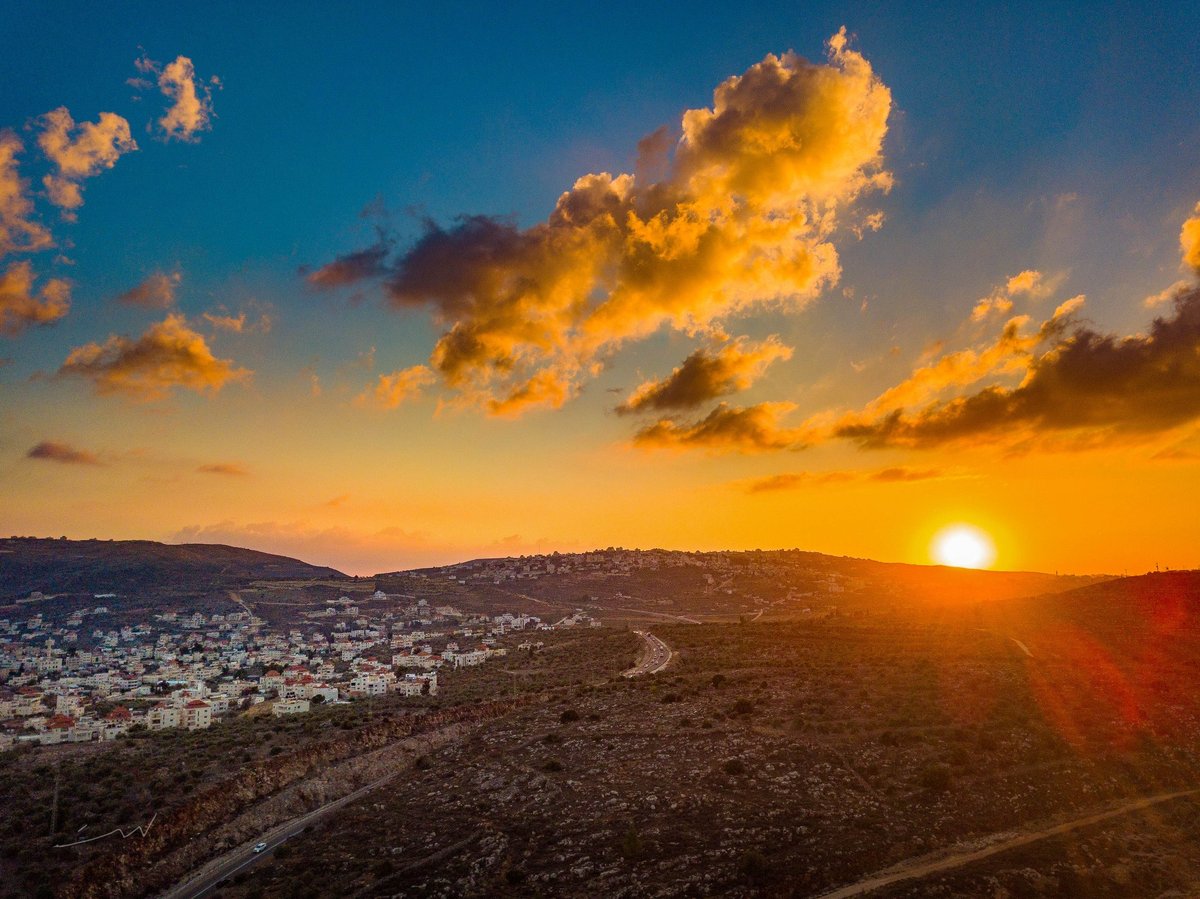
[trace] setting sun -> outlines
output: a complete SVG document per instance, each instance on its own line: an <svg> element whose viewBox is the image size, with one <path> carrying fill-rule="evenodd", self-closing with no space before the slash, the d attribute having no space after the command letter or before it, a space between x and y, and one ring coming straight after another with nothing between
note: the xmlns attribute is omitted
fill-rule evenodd
<svg viewBox="0 0 1200 899"><path fill-rule="evenodd" d="M939 532L934 538L931 551L934 560L943 565L966 568L988 568L994 562L996 554L994 543L988 535L977 528L969 525L954 525Z"/></svg>

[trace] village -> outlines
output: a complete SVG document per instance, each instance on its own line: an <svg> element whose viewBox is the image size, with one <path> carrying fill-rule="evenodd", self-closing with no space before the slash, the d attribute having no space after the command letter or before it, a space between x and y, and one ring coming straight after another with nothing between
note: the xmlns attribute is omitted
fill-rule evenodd
<svg viewBox="0 0 1200 899"><path fill-rule="evenodd" d="M343 703L390 694L409 697L437 695L440 677L455 669L478 666L514 651L537 652L544 644L522 633L600 624L581 611L550 624L527 614L468 615L449 605L434 605L422 598L409 605L384 603L391 611L366 613L347 595L326 602L323 608L305 611L287 629L273 628L250 610L208 613L172 610L154 614L147 621L116 623L106 603L118 597L98 593L95 606L77 609L58 622L34 613L23 619L0 619L0 752L20 746L115 740L134 728L202 730L237 714L298 715L317 705ZM389 600L388 595L377 591L371 600Z"/></svg>

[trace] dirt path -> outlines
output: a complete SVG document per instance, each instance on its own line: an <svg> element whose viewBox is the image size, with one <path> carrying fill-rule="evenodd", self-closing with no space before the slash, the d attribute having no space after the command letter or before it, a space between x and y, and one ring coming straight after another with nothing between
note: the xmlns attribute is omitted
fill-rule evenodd
<svg viewBox="0 0 1200 899"><path fill-rule="evenodd" d="M820 899L843 899L868 893L876 889L906 880L916 879L959 867L1051 837L1061 835L1084 827L1179 798L1200 793L1200 788L1155 795L1132 801L1110 810L1093 814L1044 829L1009 838L978 850L952 855L936 860L929 860L928 856L903 862L885 872L821 895Z"/></svg>

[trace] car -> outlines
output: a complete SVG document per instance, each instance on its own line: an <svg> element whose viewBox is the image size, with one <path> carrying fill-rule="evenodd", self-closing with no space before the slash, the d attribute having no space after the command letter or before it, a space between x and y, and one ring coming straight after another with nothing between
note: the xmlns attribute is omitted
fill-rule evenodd
<svg viewBox="0 0 1200 899"><path fill-rule="evenodd" d="M267 849L267 842L260 842L253 847L253 852L256 854L260 853Z"/></svg>

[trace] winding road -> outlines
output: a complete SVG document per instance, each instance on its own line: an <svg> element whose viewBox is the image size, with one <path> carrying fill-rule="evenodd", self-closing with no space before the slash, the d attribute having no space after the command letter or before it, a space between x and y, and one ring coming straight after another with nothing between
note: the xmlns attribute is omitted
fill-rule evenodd
<svg viewBox="0 0 1200 899"><path fill-rule="evenodd" d="M648 674L655 674L664 670L670 662L674 654L668 645L659 638L648 632L640 631L633 631L646 643L644 655L635 667L623 673L624 677L630 678Z"/></svg>

